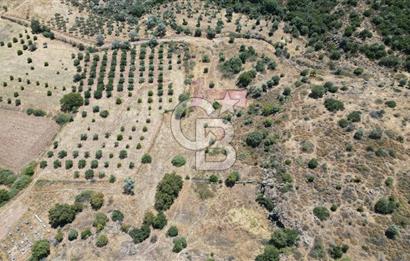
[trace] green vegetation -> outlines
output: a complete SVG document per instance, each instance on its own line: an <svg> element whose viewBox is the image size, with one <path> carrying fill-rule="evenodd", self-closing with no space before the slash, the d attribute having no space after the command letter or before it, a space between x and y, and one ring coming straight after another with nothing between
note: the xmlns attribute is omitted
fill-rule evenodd
<svg viewBox="0 0 410 261"><path fill-rule="evenodd" d="M61 106L61 110L64 112L72 112L76 111L79 107L83 105L84 103L83 97L78 93L70 93L65 95L64 95L60 101Z"/></svg>
<svg viewBox="0 0 410 261"><path fill-rule="evenodd" d="M181 167L186 164L186 161L184 157L180 155L178 155L174 157L171 162L173 166L177 167Z"/></svg>
<svg viewBox="0 0 410 261"><path fill-rule="evenodd" d="M336 99L330 98L326 99L325 98L324 104L327 110L331 112L335 112L339 111L344 110L344 106L343 102L340 101Z"/></svg>
<svg viewBox="0 0 410 261"><path fill-rule="evenodd" d="M322 221L327 220L330 216L330 214L329 210L325 207L315 207L313 210L313 214Z"/></svg>
<svg viewBox="0 0 410 261"><path fill-rule="evenodd" d="M167 234L169 237L174 237L178 236L178 232L179 233L177 228L176 226L172 226L168 229Z"/></svg>
<svg viewBox="0 0 410 261"><path fill-rule="evenodd" d="M392 197L388 197L390 198L382 198L377 201L374 207L375 212L377 213L386 215L387 214L391 214L399 207L399 203Z"/></svg>
<svg viewBox="0 0 410 261"><path fill-rule="evenodd" d="M58 227L62 227L67 224L73 222L76 216L76 214L82 210L78 205L58 204L57 204L49 210L49 221L50 225L54 228Z"/></svg>
<svg viewBox="0 0 410 261"><path fill-rule="evenodd" d="M187 247L187 243L185 238L184 237L181 237L174 239L173 243L174 243L173 249L172 250L173 252L178 253L182 251L183 249Z"/></svg>
<svg viewBox="0 0 410 261"><path fill-rule="evenodd" d="M50 245L48 241L49 240L37 240L33 245L31 249L31 255L30 260L37 261L39 261L45 259L50 253Z"/></svg>
<svg viewBox="0 0 410 261"><path fill-rule="evenodd" d="M179 193L182 188L183 184L182 178L174 173L169 173L171 174L165 174L163 178L157 187L157 191L155 197L155 204L154 206L157 211L164 211L170 208L174 201L178 196Z"/></svg>
<svg viewBox="0 0 410 261"><path fill-rule="evenodd" d="M102 234L100 234L97 238L96 242L96 246L101 248L102 247L106 246L108 243L108 239L106 235Z"/></svg>
<svg viewBox="0 0 410 261"><path fill-rule="evenodd" d="M236 183L236 182L240 180L240 176L239 172L235 171L232 171L226 179L225 181L225 185L228 187L233 187Z"/></svg>

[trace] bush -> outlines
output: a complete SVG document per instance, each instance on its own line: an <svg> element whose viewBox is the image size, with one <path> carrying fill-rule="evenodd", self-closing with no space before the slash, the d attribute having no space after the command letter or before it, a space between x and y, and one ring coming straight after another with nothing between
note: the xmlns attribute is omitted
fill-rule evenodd
<svg viewBox="0 0 410 261"><path fill-rule="evenodd" d="M124 193L127 194L131 195L135 193L134 192L135 181L129 177L128 177L124 180L123 189Z"/></svg>
<svg viewBox="0 0 410 261"><path fill-rule="evenodd" d="M240 87L247 87L253 80L256 76L256 71L252 70L250 70L245 72L244 72L241 74L239 76L236 84Z"/></svg>
<svg viewBox="0 0 410 261"><path fill-rule="evenodd" d="M77 239L78 235L78 233L75 229L71 229L68 234L68 239L69 241L73 241L73 240Z"/></svg>
<svg viewBox="0 0 410 261"><path fill-rule="evenodd" d="M229 175L225 181L225 185L228 187L233 187L240 178L239 172L235 171L232 171Z"/></svg>
<svg viewBox="0 0 410 261"><path fill-rule="evenodd" d="M323 86L319 85L318 85L311 87L311 94L310 92L309 97L316 99L321 98L326 94L326 90Z"/></svg>
<svg viewBox="0 0 410 261"><path fill-rule="evenodd" d="M170 208L174 201L178 196L179 192L182 188L183 184L182 178L174 173L169 174L167 173L158 185L155 197L155 204L154 206L157 211L164 211Z"/></svg>
<svg viewBox="0 0 410 261"><path fill-rule="evenodd" d="M224 62L220 67L220 69L225 76L236 74L239 73L242 69L242 61L241 59L237 57L234 57Z"/></svg>
<svg viewBox="0 0 410 261"><path fill-rule="evenodd" d="M374 207L375 212L384 215L391 214L399 207L399 203L392 197L388 197L390 198L382 198L377 201Z"/></svg>
<svg viewBox="0 0 410 261"><path fill-rule="evenodd" d="M325 207L315 207L313 210L314 215L319 218L319 220L323 221L328 219L330 217L330 213L328 209Z"/></svg>
<svg viewBox="0 0 410 261"><path fill-rule="evenodd" d="M177 228L176 226L172 226L168 229L167 234L169 237L174 237L178 236L178 232L179 233Z"/></svg>
<svg viewBox="0 0 410 261"><path fill-rule="evenodd" d="M186 164L186 161L184 157L180 155L178 155L174 157L171 162L173 166L178 167L180 167Z"/></svg>
<svg viewBox="0 0 410 261"><path fill-rule="evenodd" d="M96 214L93 222L93 226L96 227L97 232L103 230L106 224L109 220L107 216L103 213L99 212L97 213Z"/></svg>
<svg viewBox="0 0 410 261"><path fill-rule="evenodd" d="M63 125L73 120L72 116L70 114L60 113L62 114L58 114L55 118L56 123L62 126Z"/></svg>
<svg viewBox="0 0 410 261"><path fill-rule="evenodd" d="M49 221L50 225L54 228L61 226L62 227L67 224L73 222L76 216L77 212L77 208L74 206L66 204L56 204L54 207L49 210Z"/></svg>
<svg viewBox="0 0 410 261"><path fill-rule="evenodd" d="M393 240L398 236L400 231L398 226L394 225L392 225L388 227L385 232L386 237Z"/></svg>
<svg viewBox="0 0 410 261"><path fill-rule="evenodd" d="M9 186L13 184L17 178L12 171L8 170L4 170L0 169L0 185L2 185Z"/></svg>
<svg viewBox="0 0 410 261"><path fill-rule="evenodd" d="M79 107L83 105L84 103L83 97L78 93L70 93L63 96L63 97L60 101L61 106L61 110L64 112L72 112L76 111Z"/></svg>
<svg viewBox="0 0 410 261"><path fill-rule="evenodd" d="M395 108L397 104L396 103L395 101L391 100L386 102L385 101L386 106L388 106L390 108Z"/></svg>
<svg viewBox="0 0 410 261"><path fill-rule="evenodd" d="M258 147L264 138L264 135L262 133L258 131L255 131L248 134L245 141L247 145L254 148Z"/></svg>
<svg viewBox="0 0 410 261"><path fill-rule="evenodd" d="M342 257L344 253L346 253L349 247L347 245L343 244L344 245L331 245L331 246L328 252L329 252L329 255L334 259L340 259Z"/></svg>
<svg viewBox="0 0 410 261"><path fill-rule="evenodd" d="M105 118L107 118L109 116L109 112L106 110L104 110L99 113L100 117Z"/></svg>
<svg viewBox="0 0 410 261"><path fill-rule="evenodd" d="M92 192L90 199L90 203L93 209L96 210L100 209L103 205L104 201L104 197L103 193L99 192L94 192L93 194Z"/></svg>
<svg viewBox="0 0 410 261"><path fill-rule="evenodd" d="M155 218L153 220L152 225L154 229L160 229L164 228L167 224L167 220L165 214L163 212L159 212Z"/></svg>
<svg viewBox="0 0 410 261"><path fill-rule="evenodd" d="M361 120L361 112L359 111L354 111L350 113L349 113L347 117L348 120L352 122L360 122Z"/></svg>
<svg viewBox="0 0 410 261"><path fill-rule="evenodd" d="M118 210L114 210L111 215L111 217L112 221L116 222L120 221L118 222L122 222L124 218L124 214L120 211Z"/></svg>
<svg viewBox="0 0 410 261"><path fill-rule="evenodd" d="M84 240L91 236L92 234L91 230L89 229L87 229L81 232L81 239Z"/></svg>
<svg viewBox="0 0 410 261"><path fill-rule="evenodd" d="M173 240L174 244L172 251L176 253L178 253L182 251L183 249L187 247L187 243L185 238L184 237L180 237Z"/></svg>
<svg viewBox="0 0 410 261"><path fill-rule="evenodd" d="M0 189L0 206L4 203L8 201L10 198L8 191L4 189Z"/></svg>
<svg viewBox="0 0 410 261"><path fill-rule="evenodd" d="M308 167L311 169L315 169L318 165L318 161L315 159L311 159L308 163Z"/></svg>
<svg viewBox="0 0 410 261"><path fill-rule="evenodd" d="M34 243L31 249L31 256L30 260L37 261L45 259L50 253L50 245L48 241L49 240L39 240Z"/></svg>
<svg viewBox="0 0 410 261"><path fill-rule="evenodd" d="M128 233L133 240L134 243L137 244L142 242L148 238L150 234L150 226L145 224L140 227L142 228L135 228L131 229Z"/></svg>
<svg viewBox="0 0 410 261"><path fill-rule="evenodd" d="M269 245L264 248L264 252L256 257L255 260L256 261L279 261L279 258L280 252L276 247L270 246Z"/></svg>
<svg viewBox="0 0 410 261"><path fill-rule="evenodd" d="M64 237L64 235L61 229L58 229L56 236L55 235L55 240L60 243L61 242L63 241Z"/></svg>
<svg viewBox="0 0 410 261"><path fill-rule="evenodd" d="M341 111L339 110L344 110L344 106L343 102L340 101L332 98L329 98L325 100L324 105L328 111L332 112Z"/></svg>
<svg viewBox="0 0 410 261"><path fill-rule="evenodd" d="M273 233L269 242L271 244L275 247L279 249L285 248L286 247L290 247L295 246L299 239L299 233L295 230L293 229L283 228L277 230Z"/></svg>
<svg viewBox="0 0 410 261"><path fill-rule="evenodd" d="M150 164L152 162L152 158L149 154L145 153L142 157L141 159L141 163L144 164Z"/></svg>
<svg viewBox="0 0 410 261"><path fill-rule="evenodd" d="M96 246L101 248L102 247L106 246L108 243L108 239L106 235L102 234L97 237Z"/></svg>

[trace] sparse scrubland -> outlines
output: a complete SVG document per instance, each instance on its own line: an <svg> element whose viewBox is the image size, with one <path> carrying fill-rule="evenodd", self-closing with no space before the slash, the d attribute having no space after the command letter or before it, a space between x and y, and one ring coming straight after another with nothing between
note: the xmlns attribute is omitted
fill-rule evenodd
<svg viewBox="0 0 410 261"><path fill-rule="evenodd" d="M25 1L6 0L0 3L0 218L0 260L270 260L409 260L410 196L410 127L410 4L408 0L387 1L325 0L252 1L214 0L95 1L91 0ZM195 121L205 116L204 111L186 106L191 96L209 100L214 114L235 129L231 144L236 150L236 162L228 170L199 170L195 152L181 146L171 129L171 120L180 119L182 133L195 140ZM229 152L213 138L204 152L207 160L222 161ZM246 94L246 103L237 102L231 111L225 100L225 91Z"/></svg>

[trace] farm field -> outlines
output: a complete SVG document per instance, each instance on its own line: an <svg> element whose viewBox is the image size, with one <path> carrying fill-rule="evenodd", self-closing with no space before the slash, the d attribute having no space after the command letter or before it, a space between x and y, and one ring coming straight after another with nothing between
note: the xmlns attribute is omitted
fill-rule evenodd
<svg viewBox="0 0 410 261"><path fill-rule="evenodd" d="M45 148L49 146L59 128L56 123L49 119L41 118L41 119L15 111L0 109L0 140L2 145L0 151L0 166L3 168L9 168L13 170L19 170L24 166L41 155Z"/></svg>
<svg viewBox="0 0 410 261"><path fill-rule="evenodd" d="M0 260L91 260L276 261L291 260L388 261L409 260L410 214L410 105L409 6L406 0L391 1L299 0L280 1L160 0L103 1L85 0L3 0L0 8Z"/></svg>

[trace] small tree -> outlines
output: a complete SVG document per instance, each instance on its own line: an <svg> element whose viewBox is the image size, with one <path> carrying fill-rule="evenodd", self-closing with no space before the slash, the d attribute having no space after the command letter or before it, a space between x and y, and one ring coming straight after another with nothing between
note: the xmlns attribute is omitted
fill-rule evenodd
<svg viewBox="0 0 410 261"><path fill-rule="evenodd" d="M102 34L98 34L96 38L96 42L97 46L100 46L104 45L104 40L105 40Z"/></svg>
<svg viewBox="0 0 410 261"><path fill-rule="evenodd" d="M180 167L186 164L186 161L184 157L180 155L178 155L174 157L171 162L173 166Z"/></svg>
<svg viewBox="0 0 410 261"><path fill-rule="evenodd" d="M134 191L135 181L129 177L128 177L124 180L123 189L125 194L132 195L134 194Z"/></svg>
<svg viewBox="0 0 410 261"><path fill-rule="evenodd" d="M174 244L172 251L176 253L178 253L182 251L183 249L187 247L187 243L185 238L184 237L180 237L173 240Z"/></svg>
<svg viewBox="0 0 410 261"><path fill-rule="evenodd" d="M76 110L81 106L83 105L84 101L82 96L78 93L71 93L64 95L62 99L60 101L61 106L61 110L64 112L72 112Z"/></svg>
<svg viewBox="0 0 410 261"><path fill-rule="evenodd" d="M177 228L176 226L172 226L168 229L167 234L169 237L174 237L178 236L178 232L179 233Z"/></svg>
<svg viewBox="0 0 410 261"><path fill-rule="evenodd" d="M32 254L30 260L41 260L47 257L50 253L50 245L48 241L49 240L39 240L34 243L31 249Z"/></svg>

